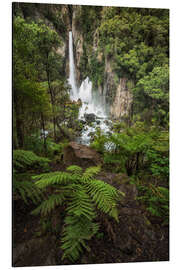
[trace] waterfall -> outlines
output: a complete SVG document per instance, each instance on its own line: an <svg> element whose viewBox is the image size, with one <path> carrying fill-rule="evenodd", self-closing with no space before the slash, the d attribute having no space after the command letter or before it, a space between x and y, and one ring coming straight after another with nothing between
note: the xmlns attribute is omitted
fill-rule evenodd
<svg viewBox="0 0 180 270"><path fill-rule="evenodd" d="M69 71L70 69L69 76L69 83L71 86L70 98L73 100L77 100L78 92L77 85L76 87L75 72L74 62L73 47L73 41L72 32L69 32Z"/></svg>
<svg viewBox="0 0 180 270"><path fill-rule="evenodd" d="M85 116L89 114L93 114L96 118L96 120L99 120L92 123L94 124L89 125L87 123L82 132L81 138L78 139L78 141L84 144L89 144L90 142L91 134L96 131L96 128L99 127L102 131L102 132L106 133L110 131L110 127L109 127L107 118L106 109L105 98L102 94L101 96L98 91L92 91L92 83L89 79L88 77L82 82L80 88L79 86L79 90L76 85L75 72L74 60L73 51L73 39L72 32L69 32L69 83L71 86L70 96L71 100L76 100L81 99L82 105L79 111L79 119L81 120L85 120Z"/></svg>

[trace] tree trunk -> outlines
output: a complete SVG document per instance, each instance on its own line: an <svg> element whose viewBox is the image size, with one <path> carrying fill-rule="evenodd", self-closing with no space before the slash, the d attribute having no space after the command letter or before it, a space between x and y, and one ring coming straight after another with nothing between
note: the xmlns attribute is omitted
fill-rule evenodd
<svg viewBox="0 0 180 270"><path fill-rule="evenodd" d="M53 117L53 121L54 137L54 141L56 141L56 121L54 107L55 105L53 93L51 86L50 79L49 67L48 62L48 57L49 53L47 53L47 58L46 69L48 84L49 90L51 101L52 107Z"/></svg>
<svg viewBox="0 0 180 270"><path fill-rule="evenodd" d="M46 141L45 128L45 123L44 118L42 112L41 114L41 122L43 133L43 137L44 147L44 151L45 157L47 154L47 145Z"/></svg>
<svg viewBox="0 0 180 270"><path fill-rule="evenodd" d="M20 109L20 106L22 106L22 104L18 105L16 101L16 99L14 99L14 106L15 118L16 128L17 144L16 146L19 148L23 148L24 144L24 133L23 122Z"/></svg>

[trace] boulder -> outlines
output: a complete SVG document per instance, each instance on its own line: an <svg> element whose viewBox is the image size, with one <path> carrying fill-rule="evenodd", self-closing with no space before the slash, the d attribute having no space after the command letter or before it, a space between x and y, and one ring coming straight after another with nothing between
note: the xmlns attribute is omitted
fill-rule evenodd
<svg viewBox="0 0 180 270"><path fill-rule="evenodd" d="M96 117L96 115L92 113L88 114L86 113L85 112L84 117L86 121L86 122L90 123L95 121Z"/></svg>
<svg viewBox="0 0 180 270"><path fill-rule="evenodd" d="M75 142L70 142L64 149L63 162L64 160L65 165L69 166L72 165L78 165L83 167L90 166L96 166L101 164L102 162L102 160L100 154L95 150L85 145L79 144Z"/></svg>
<svg viewBox="0 0 180 270"><path fill-rule="evenodd" d="M86 121L85 121L81 119L79 122L84 125L86 124Z"/></svg>
<svg viewBox="0 0 180 270"><path fill-rule="evenodd" d="M97 125L101 124L100 123L100 120L96 120Z"/></svg>

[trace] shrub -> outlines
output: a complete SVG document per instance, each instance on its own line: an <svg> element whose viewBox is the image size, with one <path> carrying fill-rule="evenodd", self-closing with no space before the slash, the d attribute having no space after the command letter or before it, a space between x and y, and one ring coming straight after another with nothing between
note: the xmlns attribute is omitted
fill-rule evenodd
<svg viewBox="0 0 180 270"><path fill-rule="evenodd" d="M155 187L155 186L151 184L152 185L146 186L142 186L140 187L141 191L144 194L137 199L145 203L147 210L154 216L161 217L163 220L163 224L168 224L169 220L169 191L167 188L160 186Z"/></svg>

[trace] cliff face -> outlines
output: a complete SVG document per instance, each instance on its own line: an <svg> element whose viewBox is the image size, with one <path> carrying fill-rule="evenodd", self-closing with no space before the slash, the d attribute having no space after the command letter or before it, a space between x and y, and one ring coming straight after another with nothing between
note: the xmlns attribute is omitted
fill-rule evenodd
<svg viewBox="0 0 180 270"><path fill-rule="evenodd" d="M110 111L113 117L118 118L128 117L131 111L132 101L133 101L133 97L130 91L127 86L127 82L128 82L127 78L121 78L117 87L116 92L115 98L111 107Z"/></svg>
<svg viewBox="0 0 180 270"><path fill-rule="evenodd" d="M30 12L27 4L22 4L19 10L17 4L17 12L20 12L23 17L28 20L32 18L35 22L41 20L51 28L57 31L61 41L56 51L62 58L63 66L63 71L66 78L69 76L69 30L73 33L74 52L76 71L76 75L77 85L80 86L81 82L88 76L92 81L94 90L97 90L104 98L109 106L109 110L112 117L117 119L129 115L131 109L132 99L132 95L128 86L128 81L126 77L119 78L113 68L113 57L108 57L104 47L100 46L100 33L99 28L101 21L101 15L108 7L100 8L97 12L97 7L91 8L75 5L31 4L31 9L34 12ZM93 15L100 20L99 21L93 20ZM89 21L88 27L83 25Z"/></svg>
<svg viewBox="0 0 180 270"><path fill-rule="evenodd" d="M72 29L74 45L75 64L76 66L76 80L79 87L82 80L82 75L80 69L80 65L81 57L82 59L84 53L83 48L84 41L81 29L80 28L81 26L77 24L77 17L78 15L81 11L81 6L73 6L72 10Z"/></svg>
<svg viewBox="0 0 180 270"><path fill-rule="evenodd" d="M82 6L72 6L72 28L74 43L74 51L76 70L76 77L78 85L80 85L83 79L88 75L93 83L93 88L103 95L106 102L109 106L109 111L112 117L118 119L126 117L130 115L133 98L131 92L129 85L129 80L125 77L119 78L115 71L113 69L113 57L111 58L107 57L105 49L100 47L100 35L98 27L94 27L94 28L91 34L92 38L88 43L86 37L88 33L84 33L83 28L80 22L82 15Z"/></svg>

